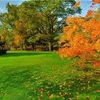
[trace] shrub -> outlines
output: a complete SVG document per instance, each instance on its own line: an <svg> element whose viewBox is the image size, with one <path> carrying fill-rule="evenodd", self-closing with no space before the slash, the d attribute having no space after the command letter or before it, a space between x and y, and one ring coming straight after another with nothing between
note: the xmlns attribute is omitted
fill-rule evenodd
<svg viewBox="0 0 100 100"><path fill-rule="evenodd" d="M7 48L5 44L6 43L0 42L0 55L5 54L7 52Z"/></svg>

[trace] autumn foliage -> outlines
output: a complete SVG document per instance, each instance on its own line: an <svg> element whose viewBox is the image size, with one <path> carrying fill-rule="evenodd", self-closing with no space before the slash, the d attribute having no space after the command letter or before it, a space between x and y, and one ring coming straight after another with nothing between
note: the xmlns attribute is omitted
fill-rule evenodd
<svg viewBox="0 0 100 100"><path fill-rule="evenodd" d="M97 3L100 4L100 0L92 0L92 3L93 5Z"/></svg>
<svg viewBox="0 0 100 100"><path fill-rule="evenodd" d="M67 24L68 25L63 28L63 35L60 40L59 42L60 46L58 53L59 53L62 58L64 57L68 57L69 59L76 58L75 61L77 62L79 66L83 68L87 62L91 64L94 68L98 68L100 65L100 60L97 60L99 56L100 48L100 18L99 20L100 16L100 11L99 13L100 8L99 7L97 11L95 11L89 10L84 18L80 17L67 17L66 22ZM100 0L93 0L93 4L100 3ZM74 7L77 7L79 4L79 2L75 4ZM76 61L77 57L78 59L78 61Z"/></svg>
<svg viewBox="0 0 100 100"><path fill-rule="evenodd" d="M92 16L92 12L93 14L92 10L88 10L88 11L85 17L87 17Z"/></svg>
<svg viewBox="0 0 100 100"><path fill-rule="evenodd" d="M77 1L73 7L76 8L77 8L80 4L79 0L78 3Z"/></svg>
<svg viewBox="0 0 100 100"><path fill-rule="evenodd" d="M22 38L20 35L16 34L14 36L14 43L17 45L21 42Z"/></svg>

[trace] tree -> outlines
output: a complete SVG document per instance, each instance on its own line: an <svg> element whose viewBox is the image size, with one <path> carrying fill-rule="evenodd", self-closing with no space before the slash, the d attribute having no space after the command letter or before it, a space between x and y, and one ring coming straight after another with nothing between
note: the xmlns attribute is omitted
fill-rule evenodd
<svg viewBox="0 0 100 100"><path fill-rule="evenodd" d="M75 0L45 0L45 2L41 0L40 1L36 0L31 0L29 1L25 1L20 5L19 6L15 5L10 5L8 2L7 6L8 12L6 14L6 24L8 28L8 31L12 32L13 37L17 34L23 38L23 45L25 45L25 47L28 43L29 42L33 48L36 42L32 42L35 40L39 43L39 42L42 43L48 44L49 51L53 50L53 45L55 41L54 38L59 35L62 31L62 26L65 25L64 21L66 16L70 15L74 15L76 13L81 13L81 10L79 6L77 9L72 8L75 3ZM28 41L30 40L30 37L32 41ZM39 38L38 40L34 38ZM33 41L32 39L31 37L33 37Z"/></svg>
<svg viewBox="0 0 100 100"><path fill-rule="evenodd" d="M91 64L95 68L100 66L100 61L97 60L99 56L100 48L100 17L99 19L100 13L100 9L99 7L97 11L88 11L88 12L85 18L79 17L68 17L66 20L66 22L68 26L65 26L63 29L63 31L64 33L59 42L61 46L61 48L59 50L60 56L63 57L68 57L70 59L75 58L75 63L79 63L77 64L82 68L84 67L87 62ZM96 4L96 0L93 0L93 4L95 2ZM78 62L77 60L78 58ZM97 2L98 4L98 1Z"/></svg>
<svg viewBox="0 0 100 100"><path fill-rule="evenodd" d="M3 13L3 15L1 12L0 17L0 33L1 41L6 43L4 44L8 46L8 47L12 45L13 43L13 36L11 31L10 24L7 23L9 23L7 17L8 17L7 13Z"/></svg>
<svg viewBox="0 0 100 100"><path fill-rule="evenodd" d="M17 9L18 10L16 5L12 5L12 6L8 3L6 7L7 7L8 11L8 12L5 13L1 13L0 16L0 20L1 28L0 32L2 39L2 41L4 41L8 47L12 48L12 47L14 44L14 36L12 31L15 26L14 23L14 21L18 19L18 17L16 13L17 13Z"/></svg>
<svg viewBox="0 0 100 100"><path fill-rule="evenodd" d="M75 1L73 0L72 1L68 0L63 1L61 0L56 1L52 0L51 1L49 0L44 1L46 2L40 1L32 0L29 2L23 2L22 7L26 8L27 10L24 9L25 10L21 10L21 15L24 16L27 16L26 19L29 18L27 19L33 18L30 20L33 20L31 24L32 27L32 23L35 31L35 32L32 33L37 34L45 34L40 36L42 36L46 35L44 36L48 38L45 38L43 42L47 42L49 49L49 51L51 51L53 46L54 38L55 37L60 33L61 33L61 28L64 23L63 24L61 20L59 21L58 22L58 18L61 18L63 21L66 15L67 16L70 14L80 13L81 9L79 7L76 11L76 9L71 8L74 3L75 5ZM34 9L34 11L31 11L30 13L30 7ZM22 21L23 19L23 18L22 16ZM29 12L28 10L29 9Z"/></svg>

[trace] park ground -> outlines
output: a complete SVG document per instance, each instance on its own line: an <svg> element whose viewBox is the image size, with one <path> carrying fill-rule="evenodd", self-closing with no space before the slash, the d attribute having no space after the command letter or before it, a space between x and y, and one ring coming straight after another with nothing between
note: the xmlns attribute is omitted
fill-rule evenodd
<svg viewBox="0 0 100 100"><path fill-rule="evenodd" d="M73 60L71 61L67 60L67 58L63 59L60 58L58 54L55 53L57 52L42 52L24 51L9 51L4 55L0 56L0 100L100 100L100 76L99 69L94 69L91 67L90 67L86 69L81 69L77 66L71 67L72 62L73 64Z"/></svg>

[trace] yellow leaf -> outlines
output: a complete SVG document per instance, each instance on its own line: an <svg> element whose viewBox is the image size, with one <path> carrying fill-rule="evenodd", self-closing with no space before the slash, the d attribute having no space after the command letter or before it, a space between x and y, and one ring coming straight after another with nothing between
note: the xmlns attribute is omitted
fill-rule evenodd
<svg viewBox="0 0 100 100"><path fill-rule="evenodd" d="M55 97L54 96L54 94L52 94L48 97L51 98Z"/></svg>

